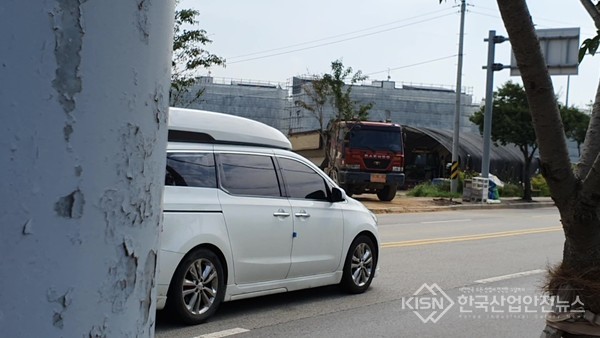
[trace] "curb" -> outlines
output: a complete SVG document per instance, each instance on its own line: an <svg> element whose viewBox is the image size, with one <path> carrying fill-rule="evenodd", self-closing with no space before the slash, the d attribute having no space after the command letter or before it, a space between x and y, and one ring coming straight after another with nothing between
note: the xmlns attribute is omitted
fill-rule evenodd
<svg viewBox="0 0 600 338"><path fill-rule="evenodd" d="M475 204L471 203L467 204L461 204L442 206L404 207L399 206L393 207L386 207L370 206L363 203L370 211L376 214L394 213L433 212L437 211L460 210L473 210L480 209L484 210L493 209L526 209L550 207L554 207L555 203L552 201L533 201L535 202L530 202L490 204L484 203Z"/></svg>

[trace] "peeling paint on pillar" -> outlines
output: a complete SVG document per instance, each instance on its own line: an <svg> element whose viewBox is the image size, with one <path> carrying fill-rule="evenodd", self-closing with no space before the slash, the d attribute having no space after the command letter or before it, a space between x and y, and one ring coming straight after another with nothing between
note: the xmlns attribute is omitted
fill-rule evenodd
<svg viewBox="0 0 600 338"><path fill-rule="evenodd" d="M83 194L78 188L70 194L66 196L60 198L55 204L54 209L59 216L66 218L70 218L77 219L81 218L83 214L83 210L85 202Z"/></svg>
<svg viewBox="0 0 600 338"><path fill-rule="evenodd" d="M32 219L28 219L24 225L22 231L23 235L29 235L33 234L33 221Z"/></svg>
<svg viewBox="0 0 600 338"><path fill-rule="evenodd" d="M140 33L141 39L145 44L149 43L148 20L148 10L151 5L151 0L138 0L137 6L138 8L137 19L137 23L138 29Z"/></svg>
<svg viewBox="0 0 600 338"><path fill-rule="evenodd" d="M164 92L162 86L158 85L155 89L154 95L153 99L155 104L155 118L158 125L163 125L163 126L167 125L168 115L167 111L161 109L164 105L163 106L164 97L162 93ZM158 133L160 130L155 131Z"/></svg>
<svg viewBox="0 0 600 338"><path fill-rule="evenodd" d="M154 281L156 272L157 264L157 255L155 251L152 250L148 252L144 269L142 272L143 274L142 280L145 285L141 288L148 291L146 295L140 302L141 313L143 313L144 317L143 325L147 323L150 316L151 307L152 303L152 291L154 288L155 283Z"/></svg>
<svg viewBox="0 0 600 338"><path fill-rule="evenodd" d="M161 214L160 203L165 164L166 124L156 125L157 121L167 117L170 60L168 48L172 43L174 1L116 1L52 0L41 3L34 9L25 1L7 1L0 5L5 13L28 13L30 20L19 19L18 15L8 15L1 25L5 32L0 69L8 85L3 87L1 110L9 113L1 139L6 154L1 161L11 177L2 186L7 206L7 220L0 237L6 236L6 250L13 254L0 265L2 274L15 277L2 281L2 302L6 304L0 311L0 337L153 337L156 300L156 290L152 278L156 264ZM112 47L128 50L116 56ZM22 325L28 320L36 325Z"/></svg>
<svg viewBox="0 0 600 338"><path fill-rule="evenodd" d="M70 124L66 124L64 128L63 129L64 138L67 143L69 142L71 134L73 133L73 126Z"/></svg>
<svg viewBox="0 0 600 338"><path fill-rule="evenodd" d="M154 203L151 198L152 184L149 180L144 187L132 185L131 182L134 177L143 177L154 174L153 168L145 168L148 164L146 160L152 156L155 139L146 139L141 131L139 127L129 124L120 131L121 137L120 143L122 147L117 154L123 158L117 163L124 163L117 168L117 172L120 177L123 185L117 189L113 188L106 190L100 201L101 207L104 212L108 234L114 234L116 227L116 221L124 217L132 227L140 227L146 219L153 217L155 212L152 207ZM149 195L150 199L146 200Z"/></svg>
<svg viewBox="0 0 600 338"><path fill-rule="evenodd" d="M80 7L81 3L79 0L56 0L60 7L56 13L50 13L54 21L54 33L56 42L54 54L56 58L57 66L55 74L56 78L52 81L52 85L59 95L59 100L64 110L67 114L71 113L75 108L75 95L82 91L82 82L78 73L81 60L80 54L82 49L84 32L81 23L81 11Z"/></svg>
<svg viewBox="0 0 600 338"><path fill-rule="evenodd" d="M138 263L138 258L134 252L130 252L127 243L123 241L123 244L116 249L121 252L119 260L113 267L109 268L108 275L111 277L108 279L116 282L111 285L106 285L105 289L102 293L105 297L111 300L113 313L120 313L124 311L128 298L134 291L137 279L136 274Z"/></svg>
<svg viewBox="0 0 600 338"><path fill-rule="evenodd" d="M23 235L29 235L33 234L33 221L32 219L28 219L23 226Z"/></svg>
<svg viewBox="0 0 600 338"><path fill-rule="evenodd" d="M93 326L88 335L88 338L104 338L108 337L106 333L107 329L107 321L105 317L104 323L101 325L97 326Z"/></svg>
<svg viewBox="0 0 600 338"><path fill-rule="evenodd" d="M67 309L70 305L72 301L71 292L72 294L73 289L69 288L64 294L58 296L58 292L54 289L50 288L47 292L47 301L51 303L56 303L60 305L60 309L55 309L53 314L52 321L53 325L58 328L63 328L64 324L64 314Z"/></svg>

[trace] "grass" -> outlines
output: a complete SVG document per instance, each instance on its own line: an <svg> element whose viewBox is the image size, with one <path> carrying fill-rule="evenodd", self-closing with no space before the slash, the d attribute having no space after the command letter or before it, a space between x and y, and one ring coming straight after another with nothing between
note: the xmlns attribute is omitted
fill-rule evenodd
<svg viewBox="0 0 600 338"><path fill-rule="evenodd" d="M449 182L445 182L442 184L436 184L434 185L429 182L419 184L407 192L407 196L418 197L427 197L450 198L460 198L462 194L462 180L459 180L458 193L452 194L450 191L450 186ZM532 191L535 196L550 196L550 192L547 184L543 176L538 174L533 176L531 179ZM523 197L523 189L521 184L509 183L505 183L504 187L498 189L500 198L505 197Z"/></svg>
<svg viewBox="0 0 600 338"><path fill-rule="evenodd" d="M407 192L407 196L418 197L428 197L451 198L460 198L462 194L458 193L450 193L450 184L434 185L430 183L423 183L416 186L412 189Z"/></svg>

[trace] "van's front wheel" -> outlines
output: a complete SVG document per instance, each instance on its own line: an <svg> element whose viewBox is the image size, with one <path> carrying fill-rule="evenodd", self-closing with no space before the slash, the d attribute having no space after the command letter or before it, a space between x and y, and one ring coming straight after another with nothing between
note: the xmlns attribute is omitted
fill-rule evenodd
<svg viewBox="0 0 600 338"><path fill-rule="evenodd" d="M187 324L200 324L213 315L222 301L224 296L225 286L224 275L222 265L218 257L210 250L203 248L199 248L192 252L185 258L178 267L173 277L169 290L167 299L169 311L173 311L177 319Z"/></svg>
<svg viewBox="0 0 600 338"><path fill-rule="evenodd" d="M362 235L355 239L351 245L345 262L341 284L342 289L350 293L361 293L367 290L372 282L377 264L377 253L373 242L369 237Z"/></svg>

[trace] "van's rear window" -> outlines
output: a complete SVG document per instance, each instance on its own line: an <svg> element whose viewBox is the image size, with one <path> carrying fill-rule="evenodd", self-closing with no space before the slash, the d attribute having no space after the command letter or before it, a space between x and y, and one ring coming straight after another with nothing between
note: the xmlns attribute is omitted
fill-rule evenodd
<svg viewBox="0 0 600 338"><path fill-rule="evenodd" d="M167 164L165 180L165 185L216 188L216 173L213 153L169 153L167 156Z"/></svg>

